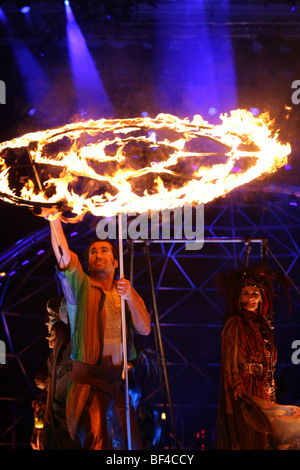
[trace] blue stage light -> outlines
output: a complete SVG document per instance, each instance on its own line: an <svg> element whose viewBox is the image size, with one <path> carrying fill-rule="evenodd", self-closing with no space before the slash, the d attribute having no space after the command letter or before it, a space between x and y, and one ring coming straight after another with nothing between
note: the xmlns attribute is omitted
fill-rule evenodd
<svg viewBox="0 0 300 470"><path fill-rule="evenodd" d="M250 109L251 114L254 116L258 116L260 113L260 112L259 108L256 108L254 107Z"/></svg>
<svg viewBox="0 0 300 470"><path fill-rule="evenodd" d="M17 6L21 13L26 14L30 12L31 6L31 1L29 0L22 0L24 1L18 0L17 2Z"/></svg>
<svg viewBox="0 0 300 470"><path fill-rule="evenodd" d="M214 115L217 114L217 109L214 107L210 107L208 111L208 112L210 115Z"/></svg>
<svg viewBox="0 0 300 470"><path fill-rule="evenodd" d="M28 115L34 115L35 111L41 109L44 113L43 99L49 89L50 85L46 74L43 68L39 64L29 46L25 40L17 36L9 20L1 8L0 9L0 21L4 24L6 31L6 38L9 42L19 71L27 101L28 109ZM30 2L24 2L18 6L19 8L29 6Z"/></svg>
<svg viewBox="0 0 300 470"><path fill-rule="evenodd" d="M65 9L67 22L66 25L66 32L73 83L77 96L77 109L80 114L85 113L91 116L93 113L104 116L108 114L110 116L114 114L113 108L101 79L101 75L98 71L96 65L87 45L85 38L74 16L71 6L66 4Z"/></svg>
<svg viewBox="0 0 300 470"><path fill-rule="evenodd" d="M156 12L156 21L153 27L153 33L157 38L154 51L157 73L153 74L153 83L155 87L156 100L160 103L160 109L167 109L170 114L192 116L199 114L205 118L216 119L220 114L237 108L238 99L237 94L237 83L234 56L234 51L230 37L230 28L231 6L229 0L223 0L217 4L222 14L222 22L211 25L208 19L208 9L205 0L188 0L180 3L179 11L167 2L163 9L158 8ZM180 25L182 39L178 40L177 28L172 29L175 24ZM166 34L165 29L166 21L169 21L171 34ZM197 17L197 21L193 21L193 16ZM168 20L165 18L168 11ZM201 22L201 28L197 25Z"/></svg>
<svg viewBox="0 0 300 470"><path fill-rule="evenodd" d="M22 7L20 10L23 14L25 14L29 12L31 8L28 4L27 6Z"/></svg>

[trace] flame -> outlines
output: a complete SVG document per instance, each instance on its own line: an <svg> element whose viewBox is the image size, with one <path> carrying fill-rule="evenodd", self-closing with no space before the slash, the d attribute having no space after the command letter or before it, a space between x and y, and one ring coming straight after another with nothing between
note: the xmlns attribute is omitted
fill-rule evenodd
<svg viewBox="0 0 300 470"><path fill-rule="evenodd" d="M272 173L287 163L287 158L291 151L290 144L281 144L278 139L278 131L272 131L273 122L267 113L255 117L247 110L238 109L220 116L221 124L211 125L199 115L195 115L191 121L167 114L160 114L155 118L142 118L87 121L68 124L58 128L30 133L0 144L0 197L5 201L21 205L59 205L70 210L75 216L67 221L78 222L87 211L96 216L111 216L120 213L142 213L152 209L161 210L196 203L207 203L267 173Z"/></svg>

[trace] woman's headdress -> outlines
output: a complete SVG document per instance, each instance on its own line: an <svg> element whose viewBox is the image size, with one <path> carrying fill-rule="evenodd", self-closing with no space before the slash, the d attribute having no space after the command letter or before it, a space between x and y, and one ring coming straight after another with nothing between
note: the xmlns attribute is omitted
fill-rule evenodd
<svg viewBox="0 0 300 470"><path fill-rule="evenodd" d="M262 308L261 313L266 320L271 321L273 320L273 306L274 296L280 291L284 290L285 294L287 295L289 306L290 308L289 291L288 292L289 282L285 275L274 270L265 265L259 265L252 267L248 267L237 270L232 270L227 273L220 272L217 276L217 290L225 296L226 302L226 308L224 318L225 322L230 316L240 313L240 301L239 303L240 294L243 288L249 286L254 286L260 290L262 297Z"/></svg>

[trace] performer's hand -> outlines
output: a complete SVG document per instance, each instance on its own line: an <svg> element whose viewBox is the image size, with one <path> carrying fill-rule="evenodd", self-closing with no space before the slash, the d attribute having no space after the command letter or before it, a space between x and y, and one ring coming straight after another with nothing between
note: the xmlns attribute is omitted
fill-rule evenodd
<svg viewBox="0 0 300 470"><path fill-rule="evenodd" d="M238 385L234 391L234 399L237 400L239 398L243 397L245 394L245 390L243 385L241 384L239 385Z"/></svg>
<svg viewBox="0 0 300 470"><path fill-rule="evenodd" d="M123 278L118 281L116 281L116 288L119 295L124 297L126 300L130 300L132 297L133 292L133 288L131 286L130 281L124 278Z"/></svg>
<svg viewBox="0 0 300 470"><path fill-rule="evenodd" d="M40 209L36 210L34 209L32 210L33 214L39 217L42 217L47 220L52 220L56 218L58 216L59 212L57 209L58 208L47 208L41 207Z"/></svg>
<svg viewBox="0 0 300 470"><path fill-rule="evenodd" d="M151 321L150 316L147 310L144 302L135 289L131 285L129 280L123 278L116 282L116 287L118 294L125 298L128 303L131 313L133 324L135 328L136 332L142 335L148 335L151 330Z"/></svg>

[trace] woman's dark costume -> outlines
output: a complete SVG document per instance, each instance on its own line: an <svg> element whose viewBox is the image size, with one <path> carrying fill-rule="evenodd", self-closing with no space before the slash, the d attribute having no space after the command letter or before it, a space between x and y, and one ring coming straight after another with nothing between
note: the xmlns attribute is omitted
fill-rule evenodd
<svg viewBox="0 0 300 470"><path fill-rule="evenodd" d="M222 347L220 391L217 426L217 448L221 450L266 450L278 448L282 441L275 416L280 415L282 408L275 404L275 386L273 373L277 358L277 351L273 335L273 287L274 279L280 285L286 284L283 277L265 267L258 267L239 271L233 271L227 274L220 274L219 285L227 299L227 307L225 315L225 323L222 334ZM257 314L244 310L239 301L241 290L247 286L255 286L260 290L262 299ZM299 408L291 407L289 411L293 408L293 426L297 414L300 421ZM242 389L244 393L241 398L235 399L234 392ZM297 432L292 443L297 437Z"/></svg>

